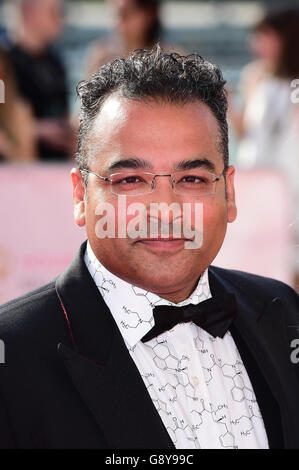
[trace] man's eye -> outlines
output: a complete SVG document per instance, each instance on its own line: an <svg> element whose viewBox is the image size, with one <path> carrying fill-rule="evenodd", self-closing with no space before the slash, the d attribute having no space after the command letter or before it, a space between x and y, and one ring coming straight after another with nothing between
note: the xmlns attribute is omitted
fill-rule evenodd
<svg viewBox="0 0 299 470"><path fill-rule="evenodd" d="M183 183L198 184L202 183L203 184L208 183L208 181L206 178L196 175L187 175L189 176L185 176L177 183Z"/></svg>
<svg viewBox="0 0 299 470"><path fill-rule="evenodd" d="M116 180L115 179L114 184L134 184L142 182L142 179L140 177L136 176L127 176L129 177L124 177Z"/></svg>

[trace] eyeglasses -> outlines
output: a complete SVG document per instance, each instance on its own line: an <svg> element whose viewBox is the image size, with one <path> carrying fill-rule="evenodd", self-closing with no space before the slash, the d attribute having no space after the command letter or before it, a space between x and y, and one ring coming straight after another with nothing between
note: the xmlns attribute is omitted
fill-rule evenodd
<svg viewBox="0 0 299 470"><path fill-rule="evenodd" d="M137 171L123 172L111 174L107 177L102 176L88 169L79 169L83 173L92 174L96 176L104 182L109 182L112 194L124 196L138 196L150 194L156 189L156 177L169 177L174 193L185 196L205 196L215 194L216 190L216 184L224 174L225 170L218 176L204 169L199 168L191 170L183 170L175 171L171 174L154 174L149 172Z"/></svg>

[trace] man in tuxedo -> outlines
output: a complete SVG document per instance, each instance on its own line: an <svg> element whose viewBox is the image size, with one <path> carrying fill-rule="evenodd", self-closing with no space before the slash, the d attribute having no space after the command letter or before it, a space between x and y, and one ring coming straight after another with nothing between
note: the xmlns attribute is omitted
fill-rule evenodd
<svg viewBox="0 0 299 470"><path fill-rule="evenodd" d="M136 51L127 59L119 59L101 68L97 74L77 88L82 102L77 160L78 166L72 173L75 223L86 227L88 239L66 271L50 284L0 307L0 337L5 343L5 364L0 365L0 448L102 448L106 449L299 448L299 395L298 366L291 359L291 341L295 339L299 317L298 295L292 288L278 281L242 272L210 266L224 241L227 223L235 221L234 169L228 162L227 102L222 75L217 67L196 55L185 57L156 51ZM165 219L165 207L174 208ZM151 211L161 203L164 210ZM178 235L177 226L185 229ZM175 211L186 207L186 213ZM185 230L188 221L192 230Z"/></svg>

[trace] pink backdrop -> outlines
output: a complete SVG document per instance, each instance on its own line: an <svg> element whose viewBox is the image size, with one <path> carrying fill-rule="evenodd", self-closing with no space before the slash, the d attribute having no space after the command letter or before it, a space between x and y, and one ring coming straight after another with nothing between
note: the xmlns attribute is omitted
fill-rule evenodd
<svg viewBox="0 0 299 470"><path fill-rule="evenodd" d="M2 203L0 207L0 219L1 223L0 236L0 303L26 292L51 280L67 266L85 236L84 230L80 230L73 222L72 209L72 195L69 174L70 168L66 166L38 165L39 166L18 167L4 166L0 167L0 199Z"/></svg>
<svg viewBox="0 0 299 470"><path fill-rule="evenodd" d="M82 242L85 238L85 230L77 227L73 221L72 197L68 166L42 165L25 167L2 165L0 169L0 243L0 304L50 281L66 267ZM237 221L229 225L226 239L221 251L213 264L243 270L273 277L291 284L292 231L290 225L292 221L291 203L285 182L278 174L260 171L238 171L236 181L237 204L239 213Z"/></svg>

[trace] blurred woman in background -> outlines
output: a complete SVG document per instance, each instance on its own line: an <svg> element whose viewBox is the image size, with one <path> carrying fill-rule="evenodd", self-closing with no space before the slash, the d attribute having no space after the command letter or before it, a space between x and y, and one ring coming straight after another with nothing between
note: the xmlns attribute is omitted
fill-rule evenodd
<svg viewBox="0 0 299 470"><path fill-rule="evenodd" d="M98 40L92 45L88 56L86 77L90 77L103 64L111 61L117 57L125 57L132 51L139 48L150 49L159 41L162 48L179 52L179 48L164 44L161 40L162 33L162 29L160 17L160 0L110 0L114 9L115 23L115 27L113 32L109 39L105 41Z"/></svg>
<svg viewBox="0 0 299 470"><path fill-rule="evenodd" d="M4 100L0 104L0 161L31 161L37 158L34 128L34 123L30 106L21 99L18 94L11 64L8 56L4 49L0 48L0 78L4 86Z"/></svg>
<svg viewBox="0 0 299 470"><path fill-rule="evenodd" d="M251 49L257 60L244 68L242 75L240 88L243 105L239 112L230 106L229 117L236 134L240 138L237 156L237 164L244 168L261 167L272 168L281 172L286 178L287 183L293 197L295 210L292 225L295 229L295 238L294 262L296 288L299 289L299 144L299 100L294 98L294 86L299 77L299 9L288 9L280 12L272 12L266 15L255 27L251 38Z"/></svg>
<svg viewBox="0 0 299 470"><path fill-rule="evenodd" d="M292 90L291 84L293 80L299 78L299 11L291 9L280 12L270 13L258 23L253 32L251 40L251 49L257 60L244 68L242 75L240 88L243 104L241 112L230 109L230 117L235 131L240 141L238 156L238 162L242 167L267 166L282 168L288 172L291 168L295 169L299 156L298 146L299 126L299 107L291 101Z"/></svg>

